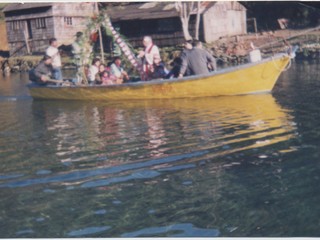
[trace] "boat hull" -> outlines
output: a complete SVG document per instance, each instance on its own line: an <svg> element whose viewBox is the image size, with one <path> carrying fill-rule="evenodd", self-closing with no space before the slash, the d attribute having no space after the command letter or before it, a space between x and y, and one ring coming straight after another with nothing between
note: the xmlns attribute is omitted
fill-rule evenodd
<svg viewBox="0 0 320 240"><path fill-rule="evenodd" d="M119 85L103 86L43 86L29 85L29 90L32 97L36 99L53 99L76 100L114 100L137 99L164 99L179 98L202 97L230 95L237 95L258 93L265 92L270 92L273 88L279 76L289 63L290 57L286 55L279 55L279 56L271 58L255 63L246 64L242 66L232 68L218 71L207 75L189 77L180 79L164 80L155 80L147 82L140 82L123 84Z"/></svg>

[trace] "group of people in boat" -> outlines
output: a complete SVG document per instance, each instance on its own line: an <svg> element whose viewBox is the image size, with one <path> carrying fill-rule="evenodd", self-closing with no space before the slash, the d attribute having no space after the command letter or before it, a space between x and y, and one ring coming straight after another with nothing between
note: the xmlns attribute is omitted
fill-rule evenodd
<svg viewBox="0 0 320 240"><path fill-rule="evenodd" d="M162 79L181 78L187 76L206 74L217 69L216 59L206 50L202 47L202 43L198 40L191 40L185 41L183 50L180 56L174 59L171 65L172 67L169 72L161 58L159 48L153 42L151 36L144 36L143 41L144 49L138 53L137 58L142 64L145 80ZM57 38L51 38L49 41L49 45L42 60L40 62L35 68L30 71L29 76L30 80L38 84L59 83L63 83L63 78L61 68L61 58L58 46ZM88 83L91 85L112 85L130 81L130 77L123 67L121 57L116 57L106 66L100 58L94 58L91 63L86 72ZM77 40L81 38L80 32L76 34L77 38L75 44L72 44L74 56L76 60L80 57L76 54L78 45ZM79 67L80 64L75 64Z"/></svg>

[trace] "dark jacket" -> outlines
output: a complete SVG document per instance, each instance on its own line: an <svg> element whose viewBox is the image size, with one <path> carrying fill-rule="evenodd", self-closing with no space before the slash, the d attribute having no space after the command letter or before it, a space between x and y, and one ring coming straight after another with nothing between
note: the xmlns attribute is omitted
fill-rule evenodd
<svg viewBox="0 0 320 240"><path fill-rule="evenodd" d="M43 62L45 61L41 61L34 69L30 70L29 75L29 80L37 83L44 84L46 84L42 81L41 80L41 76L44 75L49 76L50 78L52 71L52 65L47 65Z"/></svg>
<svg viewBox="0 0 320 240"><path fill-rule="evenodd" d="M185 75L186 70L189 69L190 71L190 75L196 75L205 74L209 73L208 66L209 65L215 65L215 60L213 56L210 53L203 49L198 48L194 48L188 52L183 58L182 56L182 65L180 71L181 75Z"/></svg>
<svg viewBox="0 0 320 240"><path fill-rule="evenodd" d="M167 74L164 63L162 61L158 66L154 64L154 71L151 75L152 80L153 79L156 79L165 78Z"/></svg>

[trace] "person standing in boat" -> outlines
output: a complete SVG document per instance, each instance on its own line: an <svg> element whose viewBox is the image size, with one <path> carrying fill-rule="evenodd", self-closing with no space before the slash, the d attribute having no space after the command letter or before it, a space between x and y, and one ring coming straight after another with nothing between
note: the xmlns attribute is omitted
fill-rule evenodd
<svg viewBox="0 0 320 240"><path fill-rule="evenodd" d="M184 77L185 73L188 68L190 69L190 74L193 75L197 75L208 74L209 72L208 66L210 63L210 65L214 63L215 61L214 57L208 52L205 50L201 48L197 47L193 47L191 51L184 57L182 57L182 65L180 70L179 77Z"/></svg>
<svg viewBox="0 0 320 240"><path fill-rule="evenodd" d="M77 69L78 68L82 65L81 58L82 54L82 50L81 46L83 41L82 39L83 33L81 32L77 32L75 36L76 36L76 40L72 43L72 52Z"/></svg>
<svg viewBox="0 0 320 240"><path fill-rule="evenodd" d="M50 82L53 82L52 78L51 80L52 74L52 59L50 56L46 55L45 55L38 65L33 69L29 71L29 80L36 83L41 85L45 85Z"/></svg>
<svg viewBox="0 0 320 240"><path fill-rule="evenodd" d="M139 57L142 61L143 67L143 71L145 72L147 80L151 80L151 76L150 69L154 62L153 63L155 54L160 56L159 48L154 44L151 37L149 36L145 36L143 39L143 44L145 48L144 51L140 51L138 55L138 59Z"/></svg>
<svg viewBox="0 0 320 240"><path fill-rule="evenodd" d="M46 50L46 55L51 57L52 61L52 75L53 79L57 80L61 80L63 79L62 76L61 65L62 67L60 53L58 47L58 42L56 38L51 38L49 41L49 46Z"/></svg>

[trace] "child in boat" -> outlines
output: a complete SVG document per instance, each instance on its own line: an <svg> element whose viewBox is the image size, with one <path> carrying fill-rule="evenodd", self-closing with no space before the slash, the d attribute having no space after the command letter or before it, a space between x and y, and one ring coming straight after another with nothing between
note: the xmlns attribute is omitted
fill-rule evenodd
<svg viewBox="0 0 320 240"><path fill-rule="evenodd" d="M99 69L95 76L95 80L94 83L98 85L102 84L102 77L103 73L106 69L106 66L105 65L101 63L99 66Z"/></svg>
<svg viewBox="0 0 320 240"><path fill-rule="evenodd" d="M101 85L114 85L116 83L116 79L112 77L110 73L108 72L110 71L105 70L104 71L100 73Z"/></svg>

